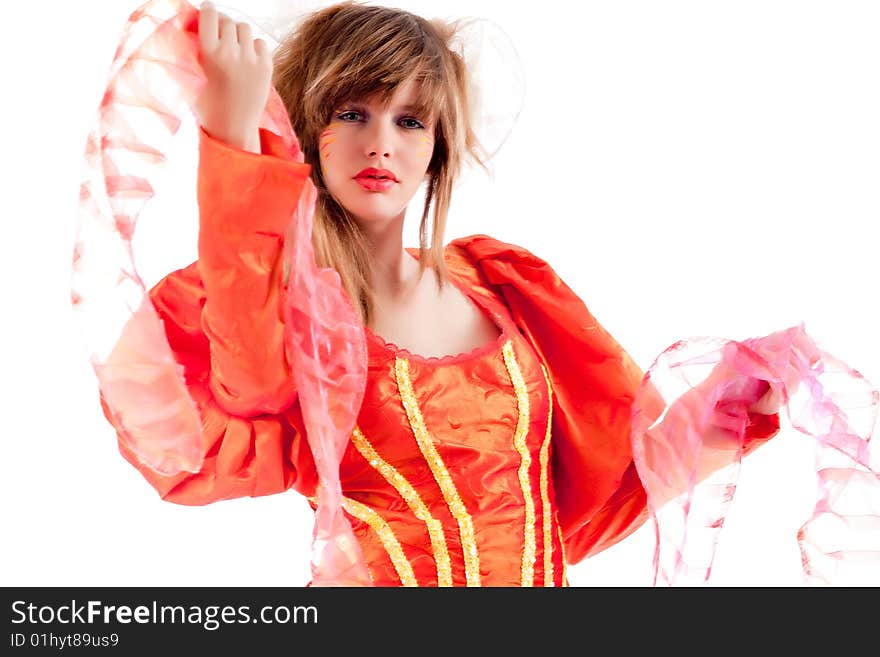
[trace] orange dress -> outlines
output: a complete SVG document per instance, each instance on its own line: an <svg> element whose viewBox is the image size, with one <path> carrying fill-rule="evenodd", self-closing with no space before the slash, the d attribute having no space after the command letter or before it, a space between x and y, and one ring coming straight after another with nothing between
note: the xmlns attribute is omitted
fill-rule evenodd
<svg viewBox="0 0 880 657"><path fill-rule="evenodd" d="M367 330L368 376L360 412L340 468L344 509L359 541L374 583L381 586L565 586L565 566L610 546L637 529L647 517L646 498L631 458L629 409L643 373L545 262L519 247L478 235L451 241L444 252L450 280L497 323L499 338L468 353L427 359L393 346ZM194 506L237 497L266 495L293 489L310 498L316 494L317 476L284 349L280 286L282 236L310 167L291 161L275 136L262 131L262 155L241 152L201 134L199 180L200 231L199 261L166 277L149 293L202 418L204 461L200 472L164 476L143 465L120 439L120 452L169 501ZM778 416L752 416L747 432L747 452L779 431Z"/></svg>
<svg viewBox="0 0 880 657"><path fill-rule="evenodd" d="M488 289L474 285L458 262L451 260L450 279L494 319L501 332L497 339L468 353L438 358L422 358L390 344L368 331L368 383L358 423L340 469L345 511L357 520L353 526L376 584L550 586L564 584L564 560L550 472L552 388L542 364L526 339L519 334L503 302Z"/></svg>

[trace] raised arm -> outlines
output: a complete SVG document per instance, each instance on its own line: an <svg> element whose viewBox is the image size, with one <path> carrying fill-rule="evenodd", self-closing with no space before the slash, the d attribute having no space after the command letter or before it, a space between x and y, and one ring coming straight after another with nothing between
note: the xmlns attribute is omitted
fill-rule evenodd
<svg viewBox="0 0 880 657"><path fill-rule="evenodd" d="M283 237L309 176L309 166L289 159L279 138L267 131L260 132L263 155L252 154L219 142L203 130L201 134L198 191L200 218L198 270L204 286L205 298L201 322L211 348L210 387L219 404L228 411L243 416L280 412L292 402L295 392L285 348L282 303Z"/></svg>
<svg viewBox="0 0 880 657"><path fill-rule="evenodd" d="M199 14L200 59L207 79L197 104L201 125L198 179L198 199L200 215L199 268L206 295L201 324L211 344L210 387L222 408L243 416L280 412L291 403L295 393L284 347L281 283L284 232L309 181L310 166L295 160L278 137L258 127L271 87L272 61L266 44L254 38L247 23L236 23L205 2Z"/></svg>
<svg viewBox="0 0 880 657"><path fill-rule="evenodd" d="M279 136L257 128L268 90L268 79L257 75L257 69L271 69L267 56L245 31L230 30L215 11L200 14L201 58L208 78L198 104L202 127L199 146L198 199L200 216L199 261L162 279L148 294L200 422L202 465L199 472L164 475L142 462L144 441L172 438L179 407L162 401L179 399L169 392L169 381L135 372L120 384L133 408L144 411L123 417L102 400L105 415L118 431L120 451L167 500L185 504L202 504L232 497L272 494L294 486L313 495L314 464L305 439L296 391L285 349L281 282L283 239L309 177L309 167L296 159ZM115 353L152 354L151 350L138 348L147 339L138 332L139 324L133 321L117 343ZM139 432L137 440L131 441L132 421ZM265 92L247 86L255 82L265 86Z"/></svg>

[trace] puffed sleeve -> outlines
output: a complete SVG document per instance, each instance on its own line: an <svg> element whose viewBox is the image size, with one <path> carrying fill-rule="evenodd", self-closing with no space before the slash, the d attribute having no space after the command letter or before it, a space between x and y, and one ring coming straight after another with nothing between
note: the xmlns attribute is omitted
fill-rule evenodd
<svg viewBox="0 0 880 657"><path fill-rule="evenodd" d="M193 506L236 497L266 495L294 488L308 495L314 494L316 479L314 463L304 433L303 422L285 351L281 304L281 280L283 236L309 172L308 166L289 159L279 138L261 129L262 154L249 153L227 146L201 131L198 188L200 222L198 262L165 276L150 292L150 299L161 321L172 352L201 419L203 462L200 472L166 476L143 464L121 438L118 445L122 454L167 501ZM115 426L115 418L102 398L105 416Z"/></svg>
<svg viewBox="0 0 880 657"><path fill-rule="evenodd" d="M647 496L632 456L632 428L633 406L644 378L644 372L617 341L606 331L568 287L561 283L556 292L570 298L553 311L561 321L577 321L579 326L589 326L591 337L582 353L593 362L583 381L563 395L556 395L562 402L555 415L560 419L554 423L554 447L553 472L567 561L573 564L612 546L638 529L648 519ZM779 433L779 414L766 415L749 412L743 436L743 455L747 455ZM642 392L642 406L652 425L666 409L666 402L650 381ZM605 462L605 470L598 470L594 462L612 446L618 457L626 455L622 472ZM584 402L598 410L588 414L576 412ZM764 380L762 394L770 388Z"/></svg>
<svg viewBox="0 0 880 657"><path fill-rule="evenodd" d="M634 465L631 439L633 405L645 374L622 347L596 319L583 302L546 262L520 246L504 243L485 235L472 235L450 243L474 264L485 282L495 286L505 300L520 331L530 341L546 367L554 390L552 471L558 517L569 563L575 563L608 547L635 531L647 519L646 494ZM750 451L779 431L779 417L750 415L745 435L745 451ZM661 415L666 403L654 389L649 387L645 409L655 419Z"/></svg>

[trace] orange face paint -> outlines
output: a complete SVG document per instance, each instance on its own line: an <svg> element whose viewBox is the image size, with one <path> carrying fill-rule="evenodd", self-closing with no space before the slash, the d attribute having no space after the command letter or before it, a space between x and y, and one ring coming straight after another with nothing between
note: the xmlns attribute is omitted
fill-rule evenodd
<svg viewBox="0 0 880 657"><path fill-rule="evenodd" d="M433 134L427 131L422 136L422 148L417 155L427 157L433 152L434 142Z"/></svg>
<svg viewBox="0 0 880 657"><path fill-rule="evenodd" d="M333 121L327 129L324 130L319 137L319 149L323 158L326 159L330 157L332 153L329 147L336 141L336 136L335 125L339 122Z"/></svg>

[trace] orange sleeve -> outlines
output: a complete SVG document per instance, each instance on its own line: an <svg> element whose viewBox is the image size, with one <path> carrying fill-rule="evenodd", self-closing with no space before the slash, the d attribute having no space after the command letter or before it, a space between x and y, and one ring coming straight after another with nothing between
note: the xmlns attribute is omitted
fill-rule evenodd
<svg viewBox="0 0 880 657"><path fill-rule="evenodd" d="M579 297L545 261L520 246L501 242L484 234L455 239L451 244L475 265L483 281L494 286L501 293L523 335L530 341L547 369L554 389L552 470L556 504L568 562L573 564L618 542L641 526L647 518L646 495L633 462L631 436L633 404L645 373L594 316ZM751 414L745 436L747 453L779 431L779 416L760 416ZM655 389L645 409L653 418L659 417L667 404Z"/></svg>
<svg viewBox="0 0 880 657"><path fill-rule="evenodd" d="M296 395L285 350L282 304L283 237L310 174L310 166L291 159L279 137L268 131L260 130L262 154L255 154L231 147L201 131L198 176L198 200L200 217L198 270L206 293L200 324L210 343L210 388L218 404L229 412L242 416L281 412L291 404Z"/></svg>
<svg viewBox="0 0 880 657"><path fill-rule="evenodd" d="M158 492L163 500L186 505L204 505L215 501L239 497L268 495L294 487L305 494L313 494L316 478L314 463L304 435L302 419L297 399L284 414L269 414L247 418L231 414L215 399L209 387L211 354L209 341L201 327L206 296L197 265L193 264L166 277L151 290L150 297L163 323L168 341L178 363L182 366L185 384L201 416L204 460L199 472L165 476L144 465L122 440L118 440L120 452ZM102 406L106 417L113 424L113 418L102 398Z"/></svg>
<svg viewBox="0 0 880 657"><path fill-rule="evenodd" d="M636 531L648 518L647 497L633 461L624 473L619 486L608 500L588 522L573 532L565 536L566 558L569 563L576 563L587 557L592 556L614 545ZM744 438L744 455L749 454L778 433L780 426L779 414L770 415L750 414L749 421Z"/></svg>
<svg viewBox="0 0 880 657"><path fill-rule="evenodd" d="M281 283L283 236L309 176L309 166L292 160L279 137L261 129L262 155L235 149L200 131L198 197L200 216L199 261L167 276L152 289L149 296L161 320L170 347L183 372L185 384L201 418L203 465L199 472L164 476L143 464L120 438L119 451L167 501L189 505L200 505L234 497L266 495L294 488L313 495L316 476L314 464L305 436L299 404L285 351ZM115 427L113 415L102 398L104 414Z"/></svg>

